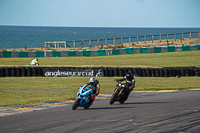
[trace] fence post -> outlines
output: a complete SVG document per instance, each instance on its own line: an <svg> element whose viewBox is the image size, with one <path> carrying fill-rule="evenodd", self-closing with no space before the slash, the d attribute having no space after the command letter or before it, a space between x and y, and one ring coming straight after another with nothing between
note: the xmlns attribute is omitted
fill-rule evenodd
<svg viewBox="0 0 200 133"><path fill-rule="evenodd" d="M65 40L65 49L66 47L67 42Z"/></svg>
<svg viewBox="0 0 200 133"><path fill-rule="evenodd" d="M152 34L152 42L153 44L153 40L154 36Z"/></svg>
<svg viewBox="0 0 200 133"><path fill-rule="evenodd" d="M89 47L91 47L91 40L89 40Z"/></svg>
<svg viewBox="0 0 200 133"><path fill-rule="evenodd" d="M113 45L115 45L115 38L113 38Z"/></svg>
<svg viewBox="0 0 200 133"><path fill-rule="evenodd" d="M75 41L73 41L74 47L75 49Z"/></svg>
<svg viewBox="0 0 200 133"><path fill-rule="evenodd" d="M167 45L168 43L168 33L167 35Z"/></svg>
<svg viewBox="0 0 200 133"><path fill-rule="evenodd" d="M190 33L190 41L191 39L191 31Z"/></svg>
<svg viewBox="0 0 200 133"><path fill-rule="evenodd" d="M131 37L129 37L129 44L130 46Z"/></svg>
<svg viewBox="0 0 200 133"><path fill-rule="evenodd" d="M145 36L145 45L146 43L146 34Z"/></svg>
<svg viewBox="0 0 200 133"><path fill-rule="evenodd" d="M107 46L107 39L105 39L105 42Z"/></svg>
<svg viewBox="0 0 200 133"><path fill-rule="evenodd" d="M123 38L121 36L121 44L123 44Z"/></svg>
<svg viewBox="0 0 200 133"><path fill-rule="evenodd" d="M138 35L137 37L137 45L138 43Z"/></svg>
<svg viewBox="0 0 200 133"><path fill-rule="evenodd" d="M176 33L174 34L175 36L175 42L176 40Z"/></svg>
<svg viewBox="0 0 200 133"><path fill-rule="evenodd" d="M200 37L200 32L198 32L198 40Z"/></svg>
<svg viewBox="0 0 200 133"><path fill-rule="evenodd" d="M97 46L99 46L99 39L97 39Z"/></svg>
<svg viewBox="0 0 200 133"><path fill-rule="evenodd" d="M55 45L55 49L56 47L56 41L54 41Z"/></svg>
<svg viewBox="0 0 200 133"><path fill-rule="evenodd" d="M81 43L83 49L83 44L84 46L83 41L82 39L82 45Z"/></svg>
<svg viewBox="0 0 200 133"><path fill-rule="evenodd" d="M46 40L45 42L45 48L46 46Z"/></svg>
<svg viewBox="0 0 200 133"><path fill-rule="evenodd" d="M160 35L160 43L161 41L161 33Z"/></svg>

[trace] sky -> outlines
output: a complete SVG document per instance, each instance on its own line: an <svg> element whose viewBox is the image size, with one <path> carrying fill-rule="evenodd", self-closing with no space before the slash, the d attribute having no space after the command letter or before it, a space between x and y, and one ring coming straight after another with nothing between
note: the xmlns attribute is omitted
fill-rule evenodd
<svg viewBox="0 0 200 133"><path fill-rule="evenodd" d="M195 27L200 28L200 0L0 0L0 25L6 25L29 26L51 26L74 27Z"/></svg>

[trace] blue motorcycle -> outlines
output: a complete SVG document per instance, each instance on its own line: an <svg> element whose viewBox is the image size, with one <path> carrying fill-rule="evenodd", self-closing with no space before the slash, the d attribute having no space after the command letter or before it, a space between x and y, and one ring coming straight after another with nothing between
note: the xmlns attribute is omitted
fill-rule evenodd
<svg viewBox="0 0 200 133"><path fill-rule="evenodd" d="M75 110L79 107L85 107L83 108L88 109L92 104L95 99L95 97L90 96L93 94L93 90L89 87L86 86L88 85L84 85L80 87L79 86L79 90L77 94L77 98L76 99L72 105L72 109Z"/></svg>

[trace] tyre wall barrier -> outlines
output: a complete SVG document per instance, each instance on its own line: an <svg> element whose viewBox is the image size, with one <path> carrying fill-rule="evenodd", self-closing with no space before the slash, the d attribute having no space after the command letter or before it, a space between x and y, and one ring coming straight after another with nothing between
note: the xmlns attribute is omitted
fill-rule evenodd
<svg viewBox="0 0 200 133"><path fill-rule="evenodd" d="M189 45L185 45L171 46L166 46L148 47L133 47L129 48L113 49L107 49L89 50L79 50L57 51L52 50L42 51L0 51L0 57L11 57L9 58L16 57L26 57L24 58L32 57L30 58L37 57L63 57L82 56L103 56L110 55L129 54L141 54L152 53L171 52L189 51L196 50L200 50L200 44L193 44Z"/></svg>
<svg viewBox="0 0 200 133"><path fill-rule="evenodd" d="M193 76L200 76L200 67L175 67L155 68L113 68L109 67L93 68L87 68L79 67L81 68L75 67L0 67L0 77L22 77L41 76L45 76L45 72L48 70L53 70L53 72L58 72L59 74L62 70L65 74L66 72L66 70L70 70L72 73L74 69L76 72L74 73L78 73L77 71L79 71L79 73L85 71L86 72L88 72L88 70L94 70L95 72L94 71L95 74L99 73L99 70L101 70L100 73L101 76L108 77L123 77L128 72L130 72L134 74L134 76L141 77L174 77L178 76L182 77Z"/></svg>
<svg viewBox="0 0 200 133"><path fill-rule="evenodd" d="M0 67L0 77L24 77L29 76L27 77L34 76L41 76L45 75L43 73L43 68L41 67Z"/></svg>

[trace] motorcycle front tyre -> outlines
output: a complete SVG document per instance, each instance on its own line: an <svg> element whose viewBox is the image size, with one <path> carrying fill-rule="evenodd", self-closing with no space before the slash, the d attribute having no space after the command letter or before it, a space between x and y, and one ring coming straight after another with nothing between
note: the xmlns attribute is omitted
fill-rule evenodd
<svg viewBox="0 0 200 133"><path fill-rule="evenodd" d="M116 98L118 94L119 93L114 92L112 96L111 95L110 103L111 105L114 104Z"/></svg>
<svg viewBox="0 0 200 133"><path fill-rule="evenodd" d="M72 110L76 110L78 108L80 101L80 100L81 99L77 98L72 105Z"/></svg>

